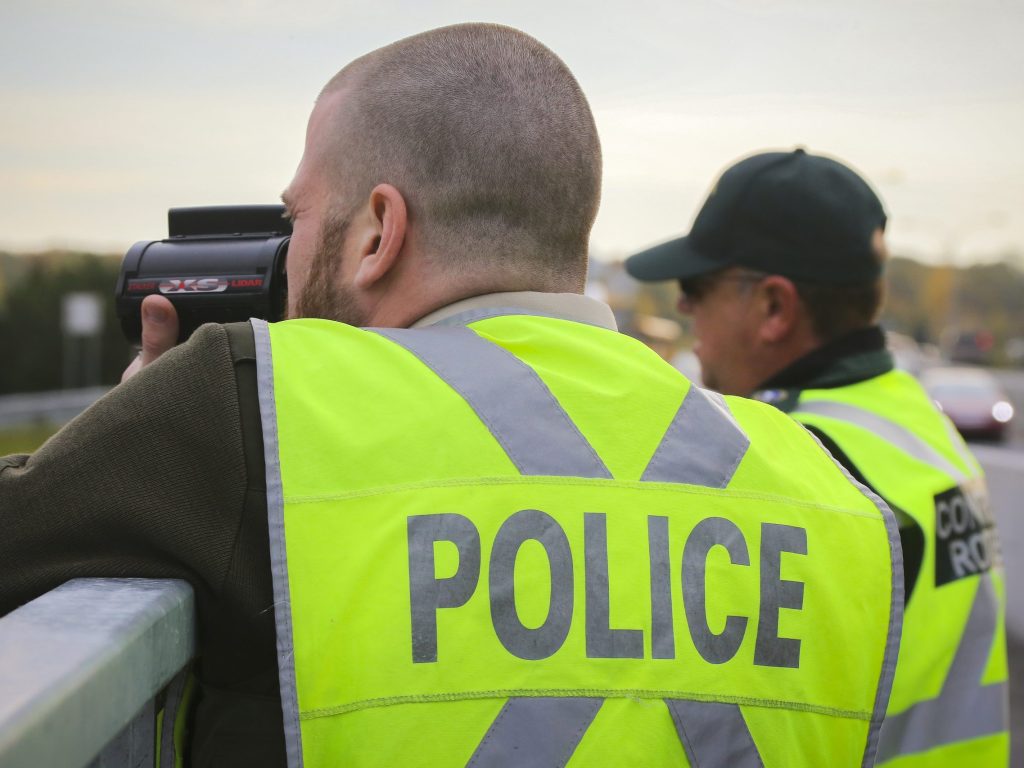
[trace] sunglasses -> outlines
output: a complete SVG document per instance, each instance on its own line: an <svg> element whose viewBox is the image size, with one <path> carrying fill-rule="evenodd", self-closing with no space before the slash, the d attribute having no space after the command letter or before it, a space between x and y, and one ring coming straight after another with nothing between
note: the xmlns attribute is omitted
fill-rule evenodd
<svg viewBox="0 0 1024 768"><path fill-rule="evenodd" d="M755 284L766 278L765 274L750 272L744 272L728 274L724 272L717 272L690 278L682 278L677 281L684 299L691 304L702 301L719 283L731 281L743 283Z"/></svg>

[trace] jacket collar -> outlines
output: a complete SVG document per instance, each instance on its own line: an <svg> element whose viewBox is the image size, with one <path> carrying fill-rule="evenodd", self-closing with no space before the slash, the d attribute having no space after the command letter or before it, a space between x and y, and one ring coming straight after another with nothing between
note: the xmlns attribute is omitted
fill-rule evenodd
<svg viewBox="0 0 1024 768"><path fill-rule="evenodd" d="M534 313L579 322L616 331L616 321L611 309L602 302L582 294L523 291L486 294L461 300L432 312L412 324L412 328L449 324L465 316L492 314L499 315L503 309L513 313Z"/></svg>
<svg viewBox="0 0 1024 768"><path fill-rule="evenodd" d="M751 397L776 406L785 411L791 410L795 405L801 391L808 389L826 389L850 385L893 371L894 363L891 353L887 350L883 331L877 326L856 330L821 346L786 367L761 384Z"/></svg>

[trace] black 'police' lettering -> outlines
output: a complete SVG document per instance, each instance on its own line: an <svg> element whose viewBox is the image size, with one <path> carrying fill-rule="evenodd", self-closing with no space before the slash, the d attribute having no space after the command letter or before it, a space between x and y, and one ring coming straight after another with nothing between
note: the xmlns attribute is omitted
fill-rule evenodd
<svg viewBox="0 0 1024 768"><path fill-rule="evenodd" d="M555 518L540 510L518 510L501 524L490 547L487 589L493 632L507 652L523 660L543 660L562 650L572 626L577 579L569 537ZM463 607L474 595L481 573L481 539L475 524L463 515L448 513L408 517L409 588L412 655L414 663L438 662L438 610ZM721 546L728 554L730 568L750 566L750 552L741 528L725 517L709 517L698 522L686 536L676 583L680 584L687 630L694 649L709 663L720 664L733 660L742 645L751 616L729 615L721 632L713 632L708 622L707 567L710 550ZM759 570L750 575L760 579L756 637L752 662L760 666L799 668L801 639L778 637L780 609L803 610L804 583L781 578L782 552L807 555L807 533L805 528L762 522ZM583 517L583 579L585 652L587 658L645 658L644 629L611 628L607 515L587 512ZM650 585L650 654L653 659L676 659L669 517L649 516L647 520ZM518 614L515 596L515 572L519 551L528 539L541 544L549 564L550 594L546 617L539 627L526 627ZM434 546L439 540L455 544L459 563L455 574L444 579L436 576ZM968 525L960 512L950 512L950 530ZM956 551L950 556L951 568L968 568L967 560L959 564ZM969 562L982 556L966 541Z"/></svg>

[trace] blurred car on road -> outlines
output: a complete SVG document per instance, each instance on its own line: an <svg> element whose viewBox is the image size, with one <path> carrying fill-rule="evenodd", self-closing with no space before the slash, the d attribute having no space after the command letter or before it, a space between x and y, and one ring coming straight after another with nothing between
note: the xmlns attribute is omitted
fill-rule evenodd
<svg viewBox="0 0 1024 768"><path fill-rule="evenodd" d="M1009 398L995 377L983 368L961 367L939 367L929 368L920 374L921 383L940 409L945 413L964 437L994 440L1003 440L1006 436L1008 427L1014 416L1014 408Z"/></svg>

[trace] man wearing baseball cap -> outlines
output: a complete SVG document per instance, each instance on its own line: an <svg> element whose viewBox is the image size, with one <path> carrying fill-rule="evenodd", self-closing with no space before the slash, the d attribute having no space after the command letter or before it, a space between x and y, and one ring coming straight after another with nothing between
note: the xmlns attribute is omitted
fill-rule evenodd
<svg viewBox="0 0 1024 768"><path fill-rule="evenodd" d="M1007 766L1009 756L1004 580L983 472L956 432L912 376L895 369L877 321L883 298L886 210L868 183L843 163L799 149L791 152L767 152L744 158L722 173L686 235L630 257L625 268L636 280L677 280L681 288L680 311L691 316L705 386L727 394L755 397L786 411L812 431L853 476L884 498L900 517L906 570L907 604L900 657L878 754L878 763L905 766Z"/></svg>

